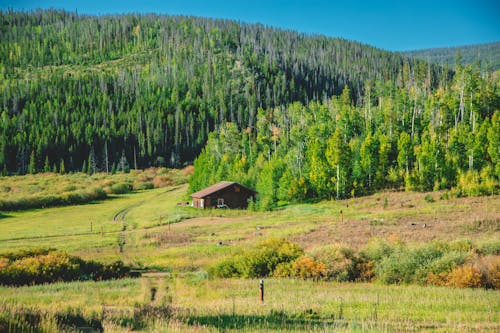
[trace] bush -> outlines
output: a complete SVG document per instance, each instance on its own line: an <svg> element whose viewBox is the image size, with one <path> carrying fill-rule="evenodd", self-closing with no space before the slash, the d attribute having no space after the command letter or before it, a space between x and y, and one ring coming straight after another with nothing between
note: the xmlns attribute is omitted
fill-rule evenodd
<svg viewBox="0 0 500 333"><path fill-rule="evenodd" d="M103 188L98 186L95 186L88 189L69 192L65 192L58 194L40 194L27 197L0 199L0 210L11 211L35 208L79 204L86 203L95 200L100 200L105 199L107 195Z"/></svg>
<svg viewBox="0 0 500 333"><path fill-rule="evenodd" d="M463 288L480 287L482 286L482 275L478 267L473 265L463 265L465 266L460 266L456 268L451 272L447 275L447 281L446 285L450 286Z"/></svg>
<svg viewBox="0 0 500 333"><path fill-rule="evenodd" d="M428 279L429 283L446 286L465 288L485 288L500 289L500 256L486 256L484 257L477 257L462 265L458 265L446 273L444 272L437 274L430 273Z"/></svg>
<svg viewBox="0 0 500 333"><path fill-rule="evenodd" d="M294 276L303 279L308 279L319 280L327 275L327 268L325 264L319 261L315 260L311 257L307 256L303 256L294 261L293 264Z"/></svg>
<svg viewBox="0 0 500 333"><path fill-rule="evenodd" d="M376 265L376 275L382 282L390 284L397 283L423 283L427 282L428 270L433 261L443 256L444 251L434 244L430 244L414 249L409 249L405 247L400 247L393 252L390 256L383 259Z"/></svg>
<svg viewBox="0 0 500 333"><path fill-rule="evenodd" d="M116 183L111 186L111 190L113 194L122 194L129 193L131 190L131 186L127 183Z"/></svg>
<svg viewBox="0 0 500 333"><path fill-rule="evenodd" d="M431 203L435 202L434 198L430 195L426 195L424 198L425 201L429 203Z"/></svg>
<svg viewBox="0 0 500 333"><path fill-rule="evenodd" d="M237 262L241 261L241 257L237 257L222 261L217 264L209 269L208 272L211 275L220 278L229 278L238 277L242 276L242 275L238 267Z"/></svg>
<svg viewBox="0 0 500 333"><path fill-rule="evenodd" d="M303 250L298 245L283 239L269 239L262 242L255 248L248 251L243 254L219 263L209 270L211 273L218 277L243 277L247 278L266 277L272 275L274 271L279 264L291 262L299 257L303 254Z"/></svg>
<svg viewBox="0 0 500 333"><path fill-rule="evenodd" d="M338 281L353 281L357 279L359 275L357 268L357 264L359 261L358 257L355 255L353 250L346 246L337 244L338 245L330 245L318 248L315 249L312 253L313 257L324 264L326 269L325 276L328 279Z"/></svg>
<svg viewBox="0 0 500 333"><path fill-rule="evenodd" d="M427 269L427 276L426 280L427 284L432 284L444 286L448 284L448 275L457 267L465 263L467 259L470 255L468 252L453 251L446 253L441 257L437 259L430 264ZM426 272L421 271L422 276Z"/></svg>
<svg viewBox="0 0 500 333"><path fill-rule="evenodd" d="M159 175L155 177L154 178L152 182L154 188L159 188L163 187L170 186L174 183L172 181L168 176L164 175Z"/></svg>
<svg viewBox="0 0 500 333"><path fill-rule="evenodd" d="M278 278L293 277L295 276L294 262L284 262L286 263L281 263L277 265L273 273L273 276Z"/></svg>
<svg viewBox="0 0 500 333"><path fill-rule="evenodd" d="M134 181L133 185L132 186L133 190L142 190L153 189L154 187L153 183L149 181Z"/></svg>
<svg viewBox="0 0 500 333"><path fill-rule="evenodd" d="M377 263L381 261L382 259L387 257L391 255L400 244L397 246L393 244L389 244L389 243L383 240L376 238L370 240L366 246L362 249L360 254L364 258Z"/></svg>
<svg viewBox="0 0 500 333"><path fill-rule="evenodd" d="M70 255L64 252L39 249L31 252L22 251L5 255L2 255L3 263L0 267L0 285L12 285L16 286L58 282L59 281L90 280L103 280L127 277L130 272L130 268L126 266L120 261L107 265L91 261L86 261L78 257Z"/></svg>
<svg viewBox="0 0 500 333"><path fill-rule="evenodd" d="M500 240L496 239L491 239L493 240L484 241L480 243L477 244L477 252L482 255L500 255Z"/></svg>
<svg viewBox="0 0 500 333"><path fill-rule="evenodd" d="M483 276L483 280L484 284L483 287L488 288L496 289L500 289L500 256L496 255L488 255L490 256L479 257L476 263L481 272Z"/></svg>

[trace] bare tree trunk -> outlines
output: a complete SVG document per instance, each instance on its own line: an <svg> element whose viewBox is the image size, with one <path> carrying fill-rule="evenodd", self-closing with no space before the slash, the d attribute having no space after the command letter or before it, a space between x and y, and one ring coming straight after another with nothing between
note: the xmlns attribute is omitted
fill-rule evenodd
<svg viewBox="0 0 500 333"><path fill-rule="evenodd" d="M137 164L136 153L136 149L134 144L134 169L137 169Z"/></svg>
<svg viewBox="0 0 500 333"><path fill-rule="evenodd" d="M459 107L460 113L460 121L463 121L464 115L464 107L465 109L464 102L464 89L463 86L460 92L460 103Z"/></svg>
<svg viewBox="0 0 500 333"><path fill-rule="evenodd" d="M339 199L340 181L340 175L339 164L337 164L337 187L336 185L337 189L337 199Z"/></svg>
<svg viewBox="0 0 500 333"><path fill-rule="evenodd" d="M105 162L106 172L108 175L109 171L109 167L108 152L108 146L107 141L106 139L105 146Z"/></svg>

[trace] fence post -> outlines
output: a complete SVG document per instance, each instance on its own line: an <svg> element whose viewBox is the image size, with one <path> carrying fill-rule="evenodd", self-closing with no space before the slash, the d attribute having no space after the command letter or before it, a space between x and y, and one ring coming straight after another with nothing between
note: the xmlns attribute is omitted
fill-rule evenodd
<svg viewBox="0 0 500 333"><path fill-rule="evenodd" d="M261 303L264 303L264 281L262 278L260 281L260 299Z"/></svg>

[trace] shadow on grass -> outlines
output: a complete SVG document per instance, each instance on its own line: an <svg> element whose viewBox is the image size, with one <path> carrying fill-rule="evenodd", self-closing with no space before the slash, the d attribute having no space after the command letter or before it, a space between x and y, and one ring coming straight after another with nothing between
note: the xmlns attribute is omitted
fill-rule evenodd
<svg viewBox="0 0 500 333"><path fill-rule="evenodd" d="M187 324L195 326L210 326L218 330L223 331L230 329L242 330L243 329L249 329L294 330L299 330L310 331L316 328L327 328L332 329L345 327L344 321L335 321L332 319L321 318L313 316L309 319L307 315L288 316L286 313L278 311L271 311L270 315L249 315L233 314L203 315L192 315L185 318Z"/></svg>
<svg viewBox="0 0 500 333"><path fill-rule="evenodd" d="M11 217L11 215L3 214L5 213L0 212L0 219Z"/></svg>

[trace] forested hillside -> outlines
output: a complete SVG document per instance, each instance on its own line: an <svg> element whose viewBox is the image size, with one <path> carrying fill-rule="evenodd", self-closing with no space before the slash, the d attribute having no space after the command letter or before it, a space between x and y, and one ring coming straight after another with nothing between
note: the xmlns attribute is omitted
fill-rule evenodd
<svg viewBox="0 0 500 333"><path fill-rule="evenodd" d="M418 50L403 52L403 54L413 58L416 58L442 65L446 64L451 68L455 67L457 59L459 60L461 65L464 65L476 63L484 70L490 69L493 70L500 70L500 42L499 42L485 44L462 46L458 47L438 48Z"/></svg>
<svg viewBox="0 0 500 333"><path fill-rule="evenodd" d="M491 195L499 192L500 160L500 81L498 75L482 74L476 66L457 66L453 80L444 86L431 91L422 79L410 78L402 86L390 81L377 81L373 86L367 85L361 105L353 104L349 87L345 88L341 96L304 105L298 102L284 107L277 107L267 110L259 109L255 129L249 128L240 132L234 123L228 123L210 137L205 148L195 162L195 172L190 181L190 190L195 191L221 179L238 181L257 190L259 194L257 204L259 209L269 209L286 202L334 198L349 198L389 188L425 191L452 189L447 195Z"/></svg>
<svg viewBox="0 0 500 333"><path fill-rule="evenodd" d="M262 129L264 119L269 119L269 124L276 124L276 110L281 110L283 121L289 122L288 111L293 101L308 106L300 116L308 119L302 134L321 124L311 106L325 107L332 96L338 96L347 85L350 92L344 104L371 116L381 107L388 108L395 113L393 133L386 133L393 139L402 128L408 129L410 119L417 133L421 133L423 119L422 104L425 97L450 85L453 73L423 62L350 41L275 29L256 24L245 24L232 21L174 16L140 15L86 16L61 11L50 10L31 12L1 12L0 59L0 171L4 174L21 174L52 170L63 172L82 170L90 172L112 170L113 166L141 168L153 165L179 166L194 159L205 144L209 133L214 130L218 132L230 121L236 131L245 130L251 142L267 135ZM497 106L490 97L497 97L497 90L489 91L489 95L479 95L489 104L487 114L476 114L476 128ZM325 132L318 137L319 143L332 129L325 124ZM381 120L373 118L370 124L374 130ZM367 128L366 115L357 127ZM305 152L310 141L303 141L301 150ZM396 104L396 99L404 91L403 102ZM354 134L361 135L363 130L353 127ZM469 104L470 94L468 89L464 97ZM381 88L386 81L391 89ZM468 118L462 115L460 123ZM279 142L273 142L276 151Z"/></svg>

